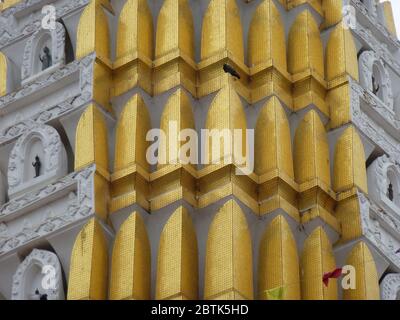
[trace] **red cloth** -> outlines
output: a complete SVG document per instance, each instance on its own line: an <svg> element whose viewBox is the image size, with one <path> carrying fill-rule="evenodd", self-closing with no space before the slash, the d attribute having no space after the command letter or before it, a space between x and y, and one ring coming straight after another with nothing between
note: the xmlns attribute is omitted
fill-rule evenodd
<svg viewBox="0 0 400 320"><path fill-rule="evenodd" d="M338 268L331 272L325 273L323 277L323 281L326 287L328 287L329 283L329 279L336 279L340 277L342 273L342 268Z"/></svg>

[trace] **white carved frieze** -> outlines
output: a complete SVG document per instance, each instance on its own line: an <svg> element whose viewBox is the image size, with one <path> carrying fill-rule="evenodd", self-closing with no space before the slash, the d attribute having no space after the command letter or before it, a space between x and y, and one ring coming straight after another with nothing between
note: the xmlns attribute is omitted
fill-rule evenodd
<svg viewBox="0 0 400 320"><path fill-rule="evenodd" d="M29 192L11 201L0 208L0 255L4 255L25 245L32 241L49 236L63 228L85 219L94 213L94 189L93 177L95 169L95 164L81 171L70 175L54 183L39 190ZM51 210L44 209L55 199L59 198L66 193L66 198L62 197L63 206L57 207ZM39 206L41 214L41 219L36 221L28 216Z"/></svg>
<svg viewBox="0 0 400 320"><path fill-rule="evenodd" d="M400 166L398 162L392 158L388 157L387 155L383 155L375 160L369 167L367 171L368 173L368 184L369 196L373 201L387 212L390 212L392 216L396 216L400 222ZM389 197L388 192L392 193Z"/></svg>
<svg viewBox="0 0 400 320"><path fill-rule="evenodd" d="M48 73L58 68L62 67L65 63L65 46L66 32L63 25L57 21L55 30L50 30L39 28L32 35L26 43L24 51L21 73L22 84L31 82L44 72ZM41 51L45 44L45 40L50 41L49 47L52 60L52 65L47 69L41 72L40 59Z"/></svg>
<svg viewBox="0 0 400 320"><path fill-rule="evenodd" d="M17 4L7 9L0 13L0 50L3 47L19 41L40 29L43 17L42 10L37 10L38 4L40 9L41 9L40 4L46 5L49 2L45 0L22 0ZM56 8L56 16L58 19L71 14L80 10L88 4L90 0L67 0L65 1L59 1L59 4L53 3ZM14 18L17 16L22 16L20 12L28 12L30 7L32 8L35 7L35 11L31 12L29 19L21 19L21 22Z"/></svg>
<svg viewBox="0 0 400 320"><path fill-rule="evenodd" d="M393 112L394 102L392 90L392 86L389 73L384 64L384 63L374 51L365 51L360 55L359 60L359 68L360 82L361 86L367 90L371 93L376 89L373 87L378 86L378 93L374 94L377 98L381 100L386 107ZM374 79L377 83L372 83ZM375 70L378 74L374 74Z"/></svg>
<svg viewBox="0 0 400 320"><path fill-rule="evenodd" d="M10 126L6 126L0 130L0 145L17 138L35 125L41 125L70 113L86 104L92 99L93 77L93 62L96 56L92 54L79 61L75 61L60 69L54 75L46 76L46 81L42 82L38 80L31 84L25 86L27 90L21 90L0 98L0 116L13 110L12 106L20 100L29 97L29 95L42 88L45 88L53 83L63 81L63 79L70 76L74 73L79 72L79 86L80 92L76 95L66 97L64 102L59 103L38 109L37 113L26 119L19 118L15 117L14 123Z"/></svg>
<svg viewBox="0 0 400 320"><path fill-rule="evenodd" d="M380 285L381 293L381 299L384 300L399 300L400 298L400 274L389 274L385 276Z"/></svg>
<svg viewBox="0 0 400 320"><path fill-rule="evenodd" d="M397 38L390 33L387 28L383 25L379 19L378 15L376 13L376 6L372 5L365 6L360 0L350 0L350 4L360 12L367 20L369 22L369 26L373 28L386 38L389 43L397 49L400 48L400 43ZM356 29L364 29L366 26L359 26L361 27Z"/></svg>
<svg viewBox="0 0 400 320"><path fill-rule="evenodd" d="M18 139L11 152L9 160L8 171L8 192L10 199L30 188L40 185L47 184L62 177L67 173L68 167L66 150L57 131L52 127L45 125L38 125L33 127ZM41 161L40 175L36 177L27 169L32 167L31 163L34 159L36 152L42 156ZM35 154L30 154L31 144L37 141L39 145L38 150L32 150Z"/></svg>
<svg viewBox="0 0 400 320"><path fill-rule="evenodd" d="M362 98L362 90L358 89L361 87L356 83L350 80L351 84L351 97L350 101L351 107L352 122L357 126L364 135L370 139L373 143L381 148L386 153L394 158L400 158L400 143L394 138L381 126L367 113L363 110L362 110L360 101Z"/></svg>
<svg viewBox="0 0 400 320"><path fill-rule="evenodd" d="M36 292L37 289L40 295L47 294L47 300L64 300L64 293L62 273L62 268L57 255L50 251L34 249L18 267L13 277L12 292L12 300L39 300L40 296ZM45 279L46 275L48 276L48 280Z"/></svg>
<svg viewBox="0 0 400 320"><path fill-rule="evenodd" d="M397 252L400 247L400 220L389 212L384 211L362 193L358 194L360 205L360 211L363 235L391 264L393 268L400 271L400 256Z"/></svg>

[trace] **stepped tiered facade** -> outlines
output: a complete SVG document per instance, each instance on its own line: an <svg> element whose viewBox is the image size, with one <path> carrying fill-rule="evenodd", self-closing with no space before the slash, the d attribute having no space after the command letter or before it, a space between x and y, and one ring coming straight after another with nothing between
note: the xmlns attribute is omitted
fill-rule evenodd
<svg viewBox="0 0 400 320"><path fill-rule="evenodd" d="M400 299L400 43L397 38L390 1L367 0L4 0L0 7L0 299L38 299L46 293L48 299L335 299ZM238 165L234 160L218 164L185 164L173 157L184 142L168 130L172 121L181 129L219 129L254 129L254 171L247 175L238 174ZM169 151L166 163L151 164L146 154L153 143L145 138L151 129L162 128L168 137L158 145ZM324 284L323 275L343 266L352 266L356 277L354 288L345 288L340 278ZM54 5L57 21L51 29L43 27L43 6ZM223 71L226 62L240 74L240 80ZM208 153L207 141L199 140L198 153ZM233 147L224 148L224 158L232 159ZM47 267L54 271L51 281L45 282Z"/></svg>

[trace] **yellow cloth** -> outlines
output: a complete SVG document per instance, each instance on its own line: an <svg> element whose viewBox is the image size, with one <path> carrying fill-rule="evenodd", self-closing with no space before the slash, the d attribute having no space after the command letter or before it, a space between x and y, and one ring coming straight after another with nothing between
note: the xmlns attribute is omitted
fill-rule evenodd
<svg viewBox="0 0 400 320"><path fill-rule="evenodd" d="M283 300L284 292L284 287L278 287L276 288L270 289L265 291L268 300Z"/></svg>

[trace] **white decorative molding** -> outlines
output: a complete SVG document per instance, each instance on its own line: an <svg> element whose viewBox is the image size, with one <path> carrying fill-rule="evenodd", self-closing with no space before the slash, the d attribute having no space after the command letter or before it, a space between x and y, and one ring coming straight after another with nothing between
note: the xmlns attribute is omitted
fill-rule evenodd
<svg viewBox="0 0 400 320"><path fill-rule="evenodd" d="M94 214L94 180L95 165L92 165L79 172L73 173L66 177L54 183L39 190L26 193L24 195L12 200L4 205L0 209L0 255L3 256L23 246L27 245L32 241L50 236L63 228L71 225L85 219ZM46 215L41 221L34 223L25 225L15 232L10 231L8 225L9 219L14 220L16 216L29 214L29 211L38 206L42 206L61 193L67 193L68 197L67 210L62 212L54 213Z"/></svg>
<svg viewBox="0 0 400 320"><path fill-rule="evenodd" d="M380 89L382 93L382 100L385 105L389 110L393 110L394 104L391 81L390 76L384 64L384 63L374 51L365 51L360 55L359 62L359 66L360 82L361 86L373 93L373 85L372 80L375 67L378 70L380 79L376 79L379 83Z"/></svg>
<svg viewBox="0 0 400 320"><path fill-rule="evenodd" d="M35 296L35 290L38 289L41 294L47 294L47 300L64 300L64 293L62 273L62 269L58 257L53 253L49 251L34 249L19 266L13 277L12 294L12 300L39 300L39 297ZM54 281L54 289L47 289L42 287L42 282L47 274L52 277L51 281ZM53 267L51 273L42 268L47 266ZM39 278L39 284L35 283L35 278Z"/></svg>
<svg viewBox="0 0 400 320"><path fill-rule="evenodd" d="M389 274L385 276L380 285L381 293L381 299L384 300L397 300L399 299L400 289L400 274Z"/></svg>
<svg viewBox="0 0 400 320"><path fill-rule="evenodd" d="M364 236L390 263L393 269L400 271L400 255L395 253L400 247L400 221L397 217L393 216L388 212L386 212L379 207L362 193L358 193L360 209L362 232Z"/></svg>
<svg viewBox="0 0 400 320"><path fill-rule="evenodd" d="M364 6L367 11L364 10L365 14L371 15L374 18L376 18L377 14L377 9L376 5L375 0L365 0L362 2L360 2L360 5Z"/></svg>
<svg viewBox="0 0 400 320"><path fill-rule="evenodd" d="M360 86L351 81L351 107L352 121L366 137L370 139L375 145L379 146L383 151L389 155L394 158L400 158L400 144L379 125L365 112L361 109L360 98L359 90L355 89Z"/></svg>
<svg viewBox="0 0 400 320"><path fill-rule="evenodd" d="M0 170L0 207L5 203L7 190L6 189L5 177L4 176L2 172Z"/></svg>
<svg viewBox="0 0 400 320"><path fill-rule="evenodd" d="M388 43L396 49L400 49L400 43L398 39L393 35L389 32L385 25L379 21L379 18L377 14L373 14L369 14L368 8L359 0L350 0L349 4L356 8L367 20L369 24L369 26L386 38ZM357 31L366 29L366 26L358 26ZM373 13L374 9L371 7ZM370 30L367 31L371 32Z"/></svg>
<svg viewBox="0 0 400 320"><path fill-rule="evenodd" d="M398 117L393 110L389 110L387 106L382 102L382 100L377 97L371 92L363 88L358 84L356 82L352 82L352 90L356 92L361 100L367 105L370 110L375 112L381 119L391 127L391 131L397 135L394 136L400 140L400 121Z"/></svg>
<svg viewBox="0 0 400 320"><path fill-rule="evenodd" d="M0 131L0 145L7 143L12 140L29 131L32 126L44 124L70 113L89 102L92 98L93 78L93 62L95 58L95 54L91 54L81 60L69 64L63 68L59 69L49 77L47 74L43 80L38 80L33 83L26 86L18 91L0 98L0 116L5 113L12 112L13 103L17 103L21 99L28 97L32 94L53 83L60 81L76 72L79 72L80 94L72 97L67 97L65 101L49 107L40 109L40 111L26 119L17 119L13 125L7 127Z"/></svg>
<svg viewBox="0 0 400 320"><path fill-rule="evenodd" d="M93 53L80 60L75 61L65 66L50 74L47 74L39 78L32 83L25 85L19 90L11 93L4 96L0 97L0 115L6 112L3 110L6 109L13 103L23 98L25 98L33 94L37 94L38 91L54 83L61 81L66 78L79 71L80 82L80 86L82 98L86 100L92 96L93 70L93 63L96 57L97 56Z"/></svg>
<svg viewBox="0 0 400 320"><path fill-rule="evenodd" d="M370 198L387 212L391 212L392 215L396 216L400 219L400 166L397 161L385 155L383 155L375 160L369 167L367 171L368 175L368 189ZM393 189L393 202L388 198L387 193L388 187L391 182Z"/></svg>
<svg viewBox="0 0 400 320"><path fill-rule="evenodd" d="M23 0L0 13L0 50L3 47L19 41L35 32L41 28L41 22L43 17L41 10L37 10L38 6L40 9L49 2L45 0ZM62 18L65 16L70 15L86 6L90 0L69 0L63 1L62 5L55 6L56 8L56 14L57 18ZM16 16L23 16L29 13L31 11L29 19L21 19L21 21L17 21ZM36 8L33 12L31 8Z"/></svg>
<svg viewBox="0 0 400 320"><path fill-rule="evenodd" d="M386 43L383 43L377 40L370 30L366 28L359 24L357 24L357 28L352 30L358 38L362 39L369 46L370 46L379 57L381 59L385 61L387 65L389 65L397 75L400 75L400 65L397 60L389 49Z"/></svg>
<svg viewBox="0 0 400 320"><path fill-rule="evenodd" d="M66 150L56 129L46 125L38 125L33 127L18 139L10 155L8 167L8 193L10 198L14 197L24 191L32 187L45 184L52 180L58 179L67 174L68 167ZM26 167L26 161L32 161L35 159L26 159L27 154L27 150L33 140L37 140L41 142L42 146L43 157L41 160L42 164L41 175L36 178L27 176Z"/></svg>
<svg viewBox="0 0 400 320"><path fill-rule="evenodd" d="M66 33L64 27L60 22L56 22L56 29L51 30L40 28L34 33L32 35L26 43L24 51L21 73L22 85L31 82L44 73L49 73L62 66L65 64L65 45ZM52 58L52 66L47 69L41 72L40 67L39 54L42 54L41 49L42 42L41 40L47 37L51 40L51 46L50 50Z"/></svg>

